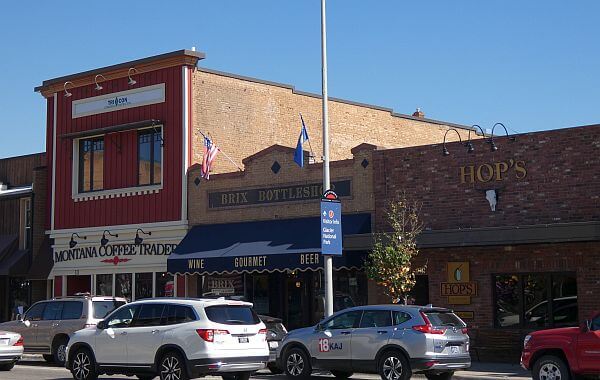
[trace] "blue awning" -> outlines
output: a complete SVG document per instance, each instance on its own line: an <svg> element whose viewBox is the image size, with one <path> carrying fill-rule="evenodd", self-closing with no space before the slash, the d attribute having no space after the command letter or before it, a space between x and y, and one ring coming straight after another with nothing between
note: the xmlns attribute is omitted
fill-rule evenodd
<svg viewBox="0 0 600 380"><path fill-rule="evenodd" d="M306 218L194 226L166 261L169 273L205 274L282 271L289 270L316 270L323 267L323 260L320 254L320 217ZM344 235L371 233L371 214L349 214L342 216L342 230ZM365 252L345 252L342 256L334 257L333 264L335 268L359 268L364 265Z"/></svg>

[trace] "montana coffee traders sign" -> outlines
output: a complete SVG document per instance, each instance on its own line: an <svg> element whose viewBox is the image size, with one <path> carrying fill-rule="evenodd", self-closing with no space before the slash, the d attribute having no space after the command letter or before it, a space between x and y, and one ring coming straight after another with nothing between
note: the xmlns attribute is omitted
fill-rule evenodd
<svg viewBox="0 0 600 380"><path fill-rule="evenodd" d="M212 192L208 194L209 202L209 208L235 207L239 206L265 204L283 202L304 201L314 199L320 199L323 193L322 184L316 183L317 184L295 185L278 187L228 191L222 192ZM339 197L351 196L351 180L345 180L332 182L332 189L336 192Z"/></svg>

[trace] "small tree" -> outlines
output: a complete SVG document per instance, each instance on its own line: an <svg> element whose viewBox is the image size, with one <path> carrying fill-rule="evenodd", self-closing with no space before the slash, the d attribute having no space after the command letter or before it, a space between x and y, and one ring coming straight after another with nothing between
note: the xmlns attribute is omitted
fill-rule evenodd
<svg viewBox="0 0 600 380"><path fill-rule="evenodd" d="M425 269L425 266L413 269L413 260L419 253L416 244L416 238L423 228L419 215L421 206L416 202L409 201L404 193L391 201L386 212L387 221L392 231L376 235L374 247L367 260L366 267L367 276L383 287L386 294L395 303L402 301L407 304L409 294L416 282L415 274Z"/></svg>

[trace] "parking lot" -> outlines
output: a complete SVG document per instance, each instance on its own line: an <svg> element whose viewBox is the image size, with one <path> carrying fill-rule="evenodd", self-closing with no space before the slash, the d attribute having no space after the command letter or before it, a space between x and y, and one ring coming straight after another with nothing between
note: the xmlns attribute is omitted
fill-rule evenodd
<svg viewBox="0 0 600 380"><path fill-rule="evenodd" d="M9 372L0 372L0 379L5 380L72 380L71 373L64 368L46 363L39 355L25 355L24 359ZM471 371L459 371L453 378L458 380L465 379L500 379L523 380L531 380L531 377L524 371L515 365L480 363L474 363L473 367ZM272 375L267 371L261 371L253 376L252 379L267 380L283 380L287 378L283 375ZM381 378L376 375L366 374L354 374L351 379L360 380L377 380ZM331 380L335 378L326 372L316 372L312 377L317 380ZM135 377L119 376L102 376L98 379L110 379L114 380L135 379ZM220 380L222 378L209 376L204 379L208 380ZM425 379L425 376L415 375L413 379Z"/></svg>

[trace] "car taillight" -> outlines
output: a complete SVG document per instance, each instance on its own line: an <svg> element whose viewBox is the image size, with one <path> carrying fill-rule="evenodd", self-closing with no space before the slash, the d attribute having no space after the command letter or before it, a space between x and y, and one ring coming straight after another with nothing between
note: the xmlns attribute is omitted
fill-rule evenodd
<svg viewBox="0 0 600 380"><path fill-rule="evenodd" d="M442 329L437 329L433 328L433 326L429 324L425 325L420 325L412 326L413 330L418 331L424 333L434 334L438 334L443 335L446 331Z"/></svg>
<svg viewBox="0 0 600 380"><path fill-rule="evenodd" d="M462 328L461 331L463 334L467 334L468 332L468 328L464 327L466 328Z"/></svg>
<svg viewBox="0 0 600 380"><path fill-rule="evenodd" d="M199 336L204 340L208 342L214 342L215 335L228 335L229 331L225 330L205 329L197 329L196 331Z"/></svg>
<svg viewBox="0 0 600 380"><path fill-rule="evenodd" d="M260 334L264 335L264 338L266 341L267 335L268 330L266 329L260 329L258 332L259 335L262 335Z"/></svg>
<svg viewBox="0 0 600 380"><path fill-rule="evenodd" d="M445 329L437 329L433 327L430 321L426 315L422 312L420 312L421 315L425 323L426 324L422 325L412 326L413 330L418 331L423 333L436 334L442 335L445 333Z"/></svg>
<svg viewBox="0 0 600 380"><path fill-rule="evenodd" d="M23 346L23 339L24 338L20 337L17 342L14 343L13 346Z"/></svg>

